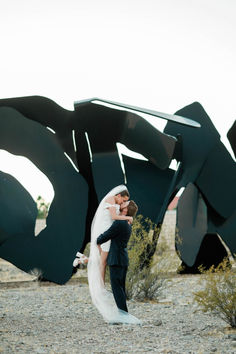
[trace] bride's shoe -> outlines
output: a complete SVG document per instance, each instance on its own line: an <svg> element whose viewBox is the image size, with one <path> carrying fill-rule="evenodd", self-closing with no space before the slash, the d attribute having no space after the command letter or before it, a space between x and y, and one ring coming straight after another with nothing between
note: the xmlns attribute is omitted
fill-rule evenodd
<svg viewBox="0 0 236 354"><path fill-rule="evenodd" d="M80 261L79 258L76 257L73 262L73 267L77 267L78 266Z"/></svg>
<svg viewBox="0 0 236 354"><path fill-rule="evenodd" d="M83 253L77 252L76 255L77 258L84 257L85 255Z"/></svg>

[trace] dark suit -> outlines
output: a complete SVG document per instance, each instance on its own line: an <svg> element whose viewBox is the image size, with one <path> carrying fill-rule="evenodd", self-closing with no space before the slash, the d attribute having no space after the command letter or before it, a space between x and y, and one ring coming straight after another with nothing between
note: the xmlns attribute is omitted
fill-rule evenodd
<svg viewBox="0 0 236 354"><path fill-rule="evenodd" d="M128 265L128 259L127 244L129 240L131 233L131 225L125 220L115 220L110 228L98 237L97 244L101 244L109 240L111 240L110 248L107 260L110 270L110 275L111 285L114 297L118 308L124 311L128 312L126 301L125 286L125 282Z"/></svg>

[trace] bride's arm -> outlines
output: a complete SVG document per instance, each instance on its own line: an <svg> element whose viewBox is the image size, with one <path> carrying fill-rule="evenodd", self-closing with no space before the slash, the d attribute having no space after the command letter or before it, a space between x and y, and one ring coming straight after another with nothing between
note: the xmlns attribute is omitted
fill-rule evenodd
<svg viewBox="0 0 236 354"><path fill-rule="evenodd" d="M110 207L108 208L111 215L112 220L126 220L131 223L133 222L133 217L129 216L122 215L118 215L116 214L116 210L115 205L114 207Z"/></svg>

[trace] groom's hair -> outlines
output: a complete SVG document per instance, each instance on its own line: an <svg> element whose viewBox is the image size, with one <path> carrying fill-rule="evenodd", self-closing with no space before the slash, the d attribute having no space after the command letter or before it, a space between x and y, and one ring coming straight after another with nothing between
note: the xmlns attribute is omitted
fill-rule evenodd
<svg viewBox="0 0 236 354"><path fill-rule="evenodd" d="M130 195L127 189L125 190L124 190L121 192L117 194L115 195L119 195L120 194L122 197L127 196L129 199L130 197Z"/></svg>
<svg viewBox="0 0 236 354"><path fill-rule="evenodd" d="M127 215L128 216L136 217L135 216L138 210L138 207L136 203L132 200L130 200L130 201L127 208L128 208Z"/></svg>

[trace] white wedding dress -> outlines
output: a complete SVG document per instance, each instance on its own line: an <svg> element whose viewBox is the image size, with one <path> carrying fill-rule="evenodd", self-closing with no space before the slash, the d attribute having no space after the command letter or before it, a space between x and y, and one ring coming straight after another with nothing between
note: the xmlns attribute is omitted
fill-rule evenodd
<svg viewBox="0 0 236 354"><path fill-rule="evenodd" d="M109 208L111 207L115 208L115 211L118 216L120 212L120 205L116 204L112 204L105 202L104 204L104 208L103 213L104 211L104 217L101 223L101 227L104 231L109 229L109 228L112 224L113 220L112 220ZM110 246L111 241L110 240L102 244L101 245L102 250L106 252L109 252Z"/></svg>
<svg viewBox="0 0 236 354"><path fill-rule="evenodd" d="M109 196L114 196L127 189L124 185L120 185L111 190L101 201L98 207L93 220L91 228L91 237L90 252L88 266L88 279L91 298L93 303L106 321L110 323L120 323L141 324L140 320L128 313L119 309L116 304L112 293L105 288L102 278L100 269L101 261L99 250L96 241L99 235L107 230L112 224L113 220L112 220L108 209L111 205L105 201ZM109 241L105 243L104 250L108 252L110 245ZM116 213L119 214L119 205L115 205Z"/></svg>

